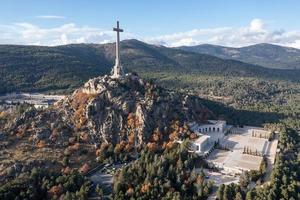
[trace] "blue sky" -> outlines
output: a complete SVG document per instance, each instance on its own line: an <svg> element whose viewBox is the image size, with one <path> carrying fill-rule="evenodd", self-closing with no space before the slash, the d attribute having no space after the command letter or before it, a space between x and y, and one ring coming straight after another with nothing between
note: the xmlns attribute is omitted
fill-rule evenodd
<svg viewBox="0 0 300 200"><path fill-rule="evenodd" d="M113 34L110 30L118 18L125 31L122 38L136 38L148 42L161 44L169 46L190 45L205 43L233 46L243 46L257 43L266 42L300 48L300 23L296 23L299 16L300 1L294 0L201 0L150 0L146 1L138 0L125 1L117 0L24 0L0 0L0 43L50 45L54 45L85 42L102 43L113 41Z"/></svg>

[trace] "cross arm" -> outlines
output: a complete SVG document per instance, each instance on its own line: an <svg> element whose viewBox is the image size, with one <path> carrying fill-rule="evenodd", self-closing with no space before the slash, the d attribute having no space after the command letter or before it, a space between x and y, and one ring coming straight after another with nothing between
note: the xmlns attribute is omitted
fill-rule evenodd
<svg viewBox="0 0 300 200"><path fill-rule="evenodd" d="M123 29L115 28L113 28L113 31L122 32L123 32Z"/></svg>

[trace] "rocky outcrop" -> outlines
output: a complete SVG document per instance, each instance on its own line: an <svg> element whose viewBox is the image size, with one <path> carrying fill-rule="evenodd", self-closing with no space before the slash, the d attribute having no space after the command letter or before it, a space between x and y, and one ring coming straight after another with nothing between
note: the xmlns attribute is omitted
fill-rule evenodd
<svg viewBox="0 0 300 200"><path fill-rule="evenodd" d="M44 140L51 142L61 139L60 144L64 143L65 137L69 137L83 133L88 134L90 143L97 144L103 142L116 144L122 141L127 141L131 133L135 132L138 144L143 144L151 140L153 132L158 129L163 134L162 139L167 140L172 128L172 124L176 121L182 123L192 121L203 121L212 114L201 104L199 98L165 90L152 83L144 81L134 74L128 74L122 79L114 79L108 76L94 78L85 83L83 87L76 90L73 94L57 103L48 109L39 111L35 110L28 111L21 117L15 121L15 125L10 128L12 132L16 131L20 129L25 130L25 134L32 134L33 140Z"/></svg>

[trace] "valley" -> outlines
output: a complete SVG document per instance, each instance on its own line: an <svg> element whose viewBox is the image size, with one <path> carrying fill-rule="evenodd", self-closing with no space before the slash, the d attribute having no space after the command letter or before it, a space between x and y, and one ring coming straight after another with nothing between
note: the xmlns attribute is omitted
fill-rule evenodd
<svg viewBox="0 0 300 200"><path fill-rule="evenodd" d="M192 0L112 1L30 0L24 1L2 0L0 8L0 200L300 200L300 24L296 23L299 16L300 1L288 1L256 0L246 1L236 0L224 1Z"/></svg>
<svg viewBox="0 0 300 200"><path fill-rule="evenodd" d="M113 177L110 197L106 186L97 185L84 179L76 188L82 188L81 195L105 196L105 198L122 199L143 197L147 198L153 195L171 199L182 198L193 198L207 199L212 194L220 199L231 191L231 195L251 196L255 198L291 197L297 198L298 187L296 166L300 163L296 158L299 153L299 147L300 85L296 77L298 72L276 70L259 67L251 69L252 65L224 60L204 55L148 45L134 40L123 43L124 66L130 73L123 79L115 80L106 75L94 78L77 88L84 81L95 74L103 75L109 71L88 72L71 84L66 82L60 87L50 85L72 80L55 76L59 81L44 82L47 87L42 86L38 76L34 87L21 85L15 82L9 87L3 85L4 91L15 91L18 87L21 91L34 92L39 91L45 94L63 94L67 96L54 104L41 108L34 108L29 104L18 103L8 112L2 110L0 115L1 139L1 177L11 176L5 187L10 188L10 183L24 181L14 175L27 176L26 173L31 173L28 167L33 166L40 167L52 173L60 173L64 178L83 177L95 168L99 169L96 173L102 178L103 164L131 163L116 170L112 170L103 176ZM235 126L257 126L272 131L278 132L278 150L274 166L268 164L267 171L251 170L242 174L231 176L219 174L219 170L209 167L206 159L196 154L187 153L187 144L195 137L187 123L195 120L202 123L210 119L222 119ZM208 159L213 160L215 152L221 158L223 154L216 149ZM286 174L293 173L288 181L280 181ZM107 52L111 51L110 44L100 45ZM55 191L57 195L64 195L65 188L59 186L61 191ZM54 181L44 187L57 189ZM195 65L189 64L185 60L195 58ZM108 55L108 61L101 61L109 66L112 60ZM57 47L64 49L74 49L74 44L69 47ZM282 186L279 191L275 191L276 184ZM179 139L184 142L180 145L175 143ZM288 194L286 192L291 187L295 189ZM76 59L81 58L82 50L77 50L81 52ZM91 51L90 47L86 47L86 51ZM230 160L227 165L234 165ZM80 193L67 194L75 196ZM101 69L93 64L96 70ZM252 165L258 166L258 161ZM284 171L279 170L284 166ZM81 174L76 174L77 169ZM8 193L1 195L13 195Z"/></svg>

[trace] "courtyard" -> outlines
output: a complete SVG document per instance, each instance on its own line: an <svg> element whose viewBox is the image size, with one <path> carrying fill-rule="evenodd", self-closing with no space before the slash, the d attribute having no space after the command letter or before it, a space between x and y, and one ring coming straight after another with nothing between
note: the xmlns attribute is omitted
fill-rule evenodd
<svg viewBox="0 0 300 200"><path fill-rule="evenodd" d="M262 129L254 127L244 127L242 128L237 128L231 133L223 137L220 142L224 150L220 149L216 149L210 153L207 159L208 162L211 163L218 168L224 173L233 175L235 174L239 174L245 171L254 170L259 170L263 157L261 155L265 155L268 161L268 165L272 165L274 163L276 152L278 140L276 138L269 142L268 139L261 137L254 137L252 133L262 131L260 132L264 133ZM248 153L245 153L245 149L247 149Z"/></svg>

